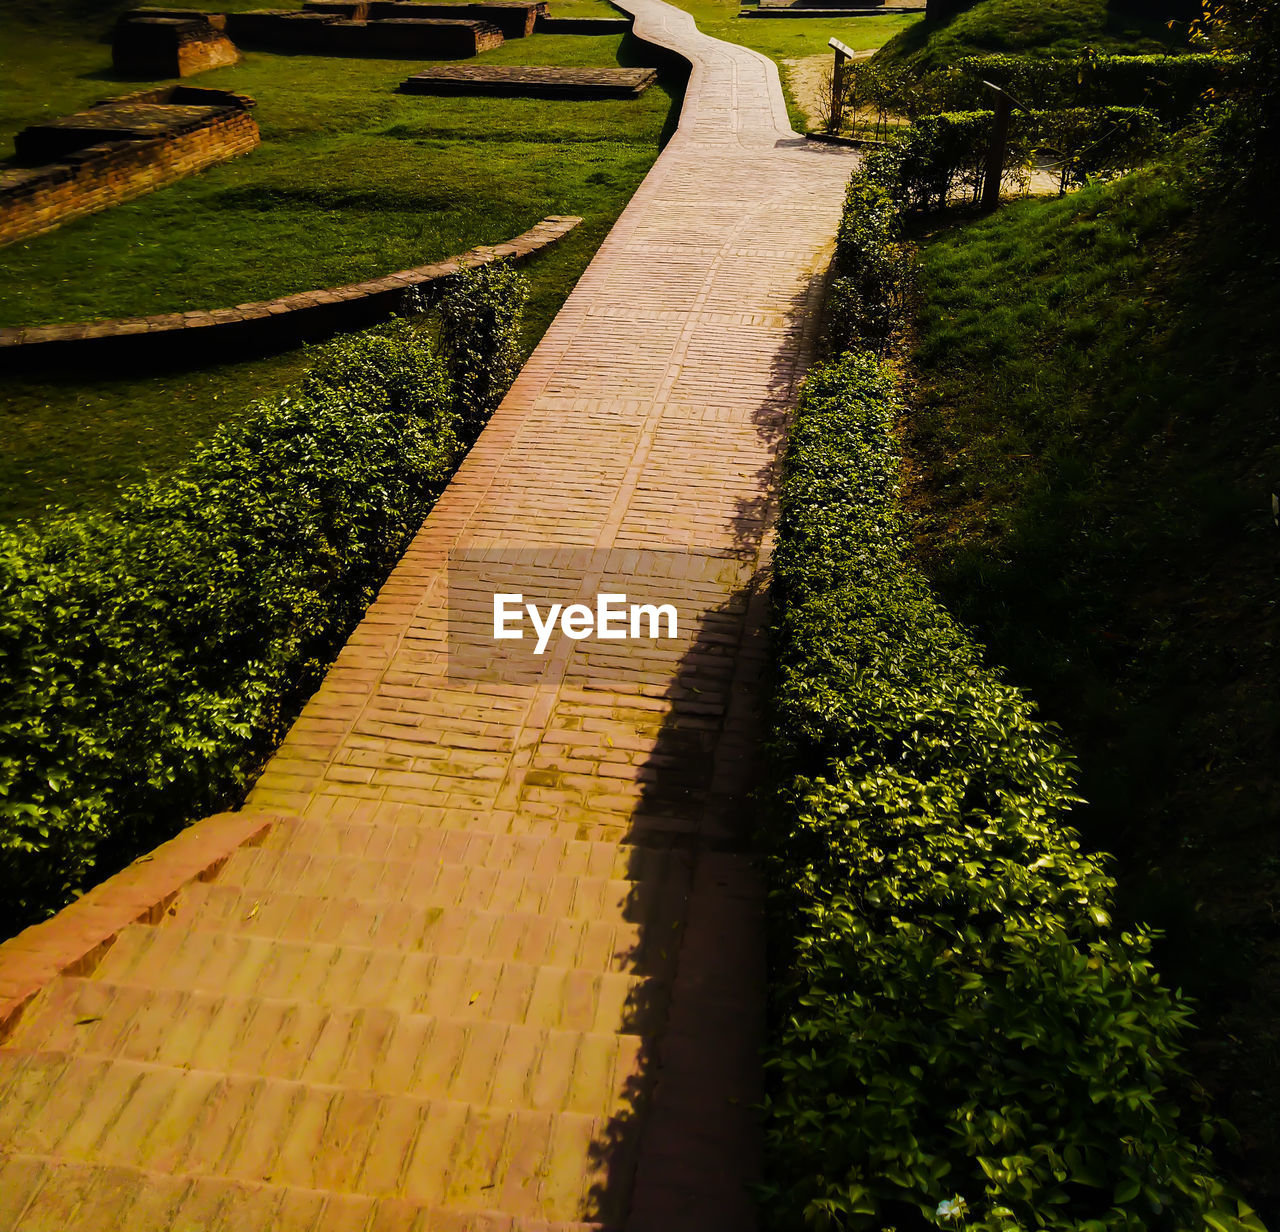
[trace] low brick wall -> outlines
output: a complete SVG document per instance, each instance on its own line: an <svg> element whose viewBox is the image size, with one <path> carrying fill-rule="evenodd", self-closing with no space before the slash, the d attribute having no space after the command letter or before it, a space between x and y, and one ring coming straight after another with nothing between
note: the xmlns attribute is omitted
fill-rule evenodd
<svg viewBox="0 0 1280 1232"><path fill-rule="evenodd" d="M162 14L128 13L117 22L112 41L112 59L114 71L123 74L154 78L187 77L215 68L235 64L239 58L237 49L224 32L199 13L183 18Z"/></svg>
<svg viewBox="0 0 1280 1232"><path fill-rule="evenodd" d="M539 15L535 28L536 33L583 35L597 35L628 34L632 28L632 20L628 18L589 17L579 18L559 18L551 16Z"/></svg>
<svg viewBox="0 0 1280 1232"><path fill-rule="evenodd" d="M530 230L500 245L475 247L460 256L357 284L299 293L269 301L244 304L231 308L72 324L0 329L0 371L66 365L105 368L114 365L151 365L267 353L375 324L403 311L408 291L436 292L460 269L501 260L520 262L571 232L583 220L573 216L549 216Z"/></svg>
<svg viewBox="0 0 1280 1232"><path fill-rule="evenodd" d="M441 96L468 96L531 97L566 99L635 99L656 82L658 70L651 68L621 68L497 65L465 65L461 66L437 66L409 77L400 85L400 93Z"/></svg>
<svg viewBox="0 0 1280 1232"><path fill-rule="evenodd" d="M473 3L430 3L423 0L373 0L369 8L370 19L458 19L484 21L499 27L505 38L522 38L533 34L537 19L546 14L549 5L541 0L495 0Z"/></svg>
<svg viewBox="0 0 1280 1232"><path fill-rule="evenodd" d="M30 168L16 168L0 173L0 246L51 231L68 220L92 214L137 197L255 148L261 142L258 127L246 110L228 110L197 127L148 139L103 141L63 154L57 161Z"/></svg>
<svg viewBox="0 0 1280 1232"><path fill-rule="evenodd" d="M228 14L228 31L239 47L353 57L444 58L468 58L502 44L502 30L491 22L468 18L391 17L369 21L344 19L334 11L309 8L305 11L285 10L254 10Z"/></svg>

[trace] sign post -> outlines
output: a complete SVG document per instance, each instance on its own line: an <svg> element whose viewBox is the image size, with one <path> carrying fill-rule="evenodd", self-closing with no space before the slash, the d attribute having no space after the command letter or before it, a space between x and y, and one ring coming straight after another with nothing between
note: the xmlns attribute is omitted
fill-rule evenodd
<svg viewBox="0 0 1280 1232"><path fill-rule="evenodd" d="M833 37L828 44L834 51L834 58L828 131L837 134L841 126L843 105L843 64L854 56L854 52L839 40Z"/></svg>
<svg viewBox="0 0 1280 1232"><path fill-rule="evenodd" d="M980 207L983 211L994 211L998 206L1010 125L1013 99L1003 89L986 81L982 82L996 93L992 133L987 153Z"/></svg>

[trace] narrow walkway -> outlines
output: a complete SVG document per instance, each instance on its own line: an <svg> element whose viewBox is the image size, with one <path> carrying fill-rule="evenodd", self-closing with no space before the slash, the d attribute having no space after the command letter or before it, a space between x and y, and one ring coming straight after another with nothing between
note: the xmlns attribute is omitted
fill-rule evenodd
<svg viewBox="0 0 1280 1232"><path fill-rule="evenodd" d="M851 156L843 149L809 145L790 131L774 65L755 53L699 35L691 17L657 0L626 0L641 35L693 61L681 125L253 793L247 808L274 817L259 844L238 848L216 875L189 883L154 922L127 925L96 963L54 978L25 1009L0 1053L0 1225L4 1232L284 1232L526 1232L596 1228L743 1232L755 1225L743 1186L753 1176L763 957L760 890L743 853L763 604L755 582L766 544L778 446L808 352ZM461 552L479 585L533 579L560 598L609 590L677 604L682 620L677 641L557 641L535 676L464 670L447 645L446 569L452 551L456 634Z"/></svg>

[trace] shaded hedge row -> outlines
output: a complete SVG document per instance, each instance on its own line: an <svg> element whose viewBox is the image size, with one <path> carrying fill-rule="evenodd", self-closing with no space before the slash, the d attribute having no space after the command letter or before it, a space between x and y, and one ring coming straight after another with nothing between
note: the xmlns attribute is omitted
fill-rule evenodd
<svg viewBox="0 0 1280 1232"><path fill-rule="evenodd" d="M774 1229L1050 1229L1075 1232L1261 1228L1254 1212L1222 1189L1207 1145L1216 1127L1181 1098L1178 1056L1189 1009L1160 985L1149 959L1152 937L1142 928L1119 932L1110 921L1114 885L1103 857L1085 853L1064 819L1075 801L1073 764L1025 696L984 665L981 649L943 609L909 559L895 425L901 412L890 375L870 352L856 348L810 373L787 450L774 582L771 780L762 835L775 943L763 1197ZM842 230L842 242L868 247L870 227ZM868 199L855 180L852 209ZM853 251L841 259L855 269L864 257Z"/></svg>
<svg viewBox="0 0 1280 1232"><path fill-rule="evenodd" d="M0 743L0 926L10 931L60 907L97 876L239 796L372 597L516 371L519 318L527 288L522 276L499 264L466 274L440 304L435 331L402 321L328 344L297 387L255 405L243 419L220 430L177 475L129 489L114 509L0 531Z"/></svg>
<svg viewBox="0 0 1280 1232"><path fill-rule="evenodd" d="M1066 57L1023 55L988 55L963 57L947 67L919 76L899 66L871 61L859 69L867 78L864 88L901 114L913 117L933 112L979 110L991 106L992 95L986 81L1008 90L1025 108L1038 109L1110 106L1141 107L1157 113L1165 123L1177 125L1190 119L1208 102L1218 100L1240 87L1243 79L1243 57L1218 53L1174 55L1087 55Z"/></svg>
<svg viewBox="0 0 1280 1232"><path fill-rule="evenodd" d="M1034 153L1042 156L1058 176L1060 189L1080 184L1093 175L1116 175L1144 164L1168 145L1168 135L1153 111L1129 107L1099 107L1013 113L1004 161L1004 172L1026 177ZM870 174L875 181L889 188L901 208L911 211L938 210L959 196L975 200L981 195L993 121L992 111L949 112L920 116L906 132L869 156Z"/></svg>

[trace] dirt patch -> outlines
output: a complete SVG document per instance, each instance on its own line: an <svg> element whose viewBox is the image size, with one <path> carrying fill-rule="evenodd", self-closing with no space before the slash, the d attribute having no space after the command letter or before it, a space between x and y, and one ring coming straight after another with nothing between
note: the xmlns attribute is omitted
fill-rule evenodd
<svg viewBox="0 0 1280 1232"><path fill-rule="evenodd" d="M797 105L804 114L808 129L818 129L822 127L829 109L830 91L830 74L834 58L830 52L815 55L781 60L784 81Z"/></svg>
<svg viewBox="0 0 1280 1232"><path fill-rule="evenodd" d="M809 130L818 130L824 126L830 105L831 73L834 57L830 51L809 56L781 60L784 84L805 116ZM855 59L866 59L875 54L875 48L855 53Z"/></svg>

